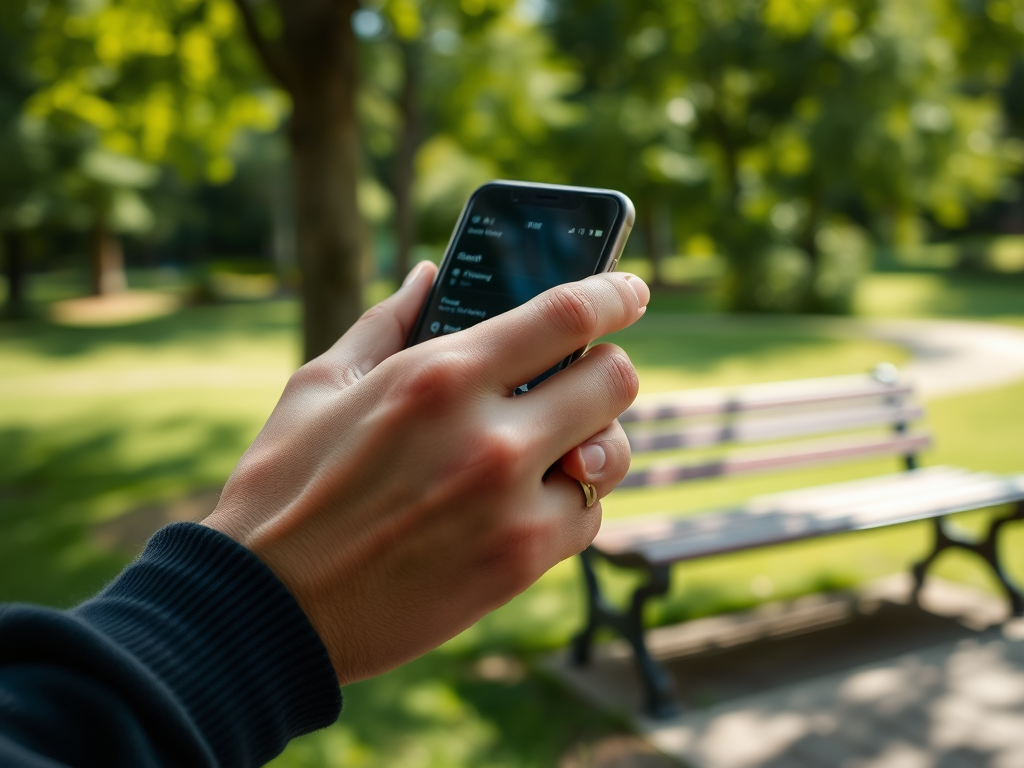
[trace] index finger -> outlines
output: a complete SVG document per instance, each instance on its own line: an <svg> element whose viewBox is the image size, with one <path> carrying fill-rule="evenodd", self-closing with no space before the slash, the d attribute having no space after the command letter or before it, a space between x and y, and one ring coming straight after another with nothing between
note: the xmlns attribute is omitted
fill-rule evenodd
<svg viewBox="0 0 1024 768"><path fill-rule="evenodd" d="M643 315L651 294L643 280L628 273L605 273L549 289L523 305L481 323L463 332L475 336L473 341L479 359L495 385L507 391L534 378L598 337L629 326Z"/></svg>

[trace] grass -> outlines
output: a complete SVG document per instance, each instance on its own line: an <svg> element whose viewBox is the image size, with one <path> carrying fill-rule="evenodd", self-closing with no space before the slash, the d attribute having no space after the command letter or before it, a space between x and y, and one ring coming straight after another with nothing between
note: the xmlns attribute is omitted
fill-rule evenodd
<svg viewBox="0 0 1024 768"><path fill-rule="evenodd" d="M191 308L135 326L63 329L40 319L0 325L0 599L69 605L96 590L122 567L131 553L106 547L94 534L97 525L139 507L220 486L261 425L297 360L297 306L288 300ZM433 653L390 674L346 688L346 715L330 729L294 742L273 765L277 768L328 766L532 766L557 764L561 755L586 749L587 742L622 729L620 724L590 711L547 681L523 670L534 654L561 646L581 620L580 585L575 561L558 565L531 589ZM645 392L862 371L884 358L898 364L907 358L903 350L882 342L833 335L821 321L778 318L725 318L699 314L708 307L683 294L657 296L645 321L615 337L637 364ZM793 596L903 570L929 544L926 527L913 524L701 562L677 570L672 594L654 609L655 619L669 621L755 604L768 584L773 597ZM925 461L1004 471L1024 471L1024 382L997 389L931 402L929 420L939 439ZM872 276L860 304L867 314L919 316L939 311L1024 325L1024 292L1005 280L972 282L925 274ZM870 463L691 485L683 492L645 490L615 493L604 505L609 518L662 509L696 509L727 504L758 493L892 470L890 462ZM937 574L992 589L990 575L967 557L952 553L940 561ZM621 598L632 583L627 575L617 574L611 591ZM53 298L67 296L68 284L39 288ZM1024 541L1019 525L1007 542L1017 552ZM1011 560L1011 572L1024 579L1024 562ZM983 513L965 516L967 526L980 524Z"/></svg>
<svg viewBox="0 0 1024 768"><path fill-rule="evenodd" d="M941 271L924 271L903 273L876 273L867 276L859 288L855 311L861 316L912 317L944 316L949 317L972 317L1019 322L1024 313L1024 273L1001 274Z"/></svg>
<svg viewBox="0 0 1024 768"><path fill-rule="evenodd" d="M92 592L124 564L124 554L99 550L88 535L94 524L146 503L174 499L197 489L220 486L270 411L298 358L295 330L297 307L289 301L196 308L143 324L113 328L61 328L39 321L0 325L0 355L3 361L0 398L0 599L68 604Z"/></svg>

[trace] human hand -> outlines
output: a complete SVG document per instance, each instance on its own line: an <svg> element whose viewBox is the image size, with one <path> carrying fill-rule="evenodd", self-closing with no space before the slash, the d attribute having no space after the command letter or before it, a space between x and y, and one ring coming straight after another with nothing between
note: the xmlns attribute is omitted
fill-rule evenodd
<svg viewBox="0 0 1024 768"><path fill-rule="evenodd" d="M629 465L629 447L615 419L635 398L638 378L624 351L609 343L596 346L571 366L518 398L511 391L597 337L630 325L643 314L650 293L639 277L608 273L554 288L524 305L458 333L435 338L408 349L403 347L437 270L427 262L414 269L399 292L369 310L329 351L294 373L272 415L229 479L215 512L203 522L242 543L263 560L292 592L324 642L342 685L381 673L436 647L529 586L552 565L586 548L600 528L600 504L587 508L577 479L592 483L603 497L622 479Z"/></svg>

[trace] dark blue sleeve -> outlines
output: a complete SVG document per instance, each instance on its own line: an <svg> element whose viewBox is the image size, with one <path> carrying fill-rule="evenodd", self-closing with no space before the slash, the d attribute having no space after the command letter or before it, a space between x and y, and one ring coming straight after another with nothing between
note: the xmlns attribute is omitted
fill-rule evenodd
<svg viewBox="0 0 1024 768"><path fill-rule="evenodd" d="M341 695L325 648L291 593L257 557L228 537L204 526L185 523L166 527L155 535L141 556L99 595L68 612L21 605L0 606L0 767L55 768L62 765L144 768L173 766L238 768L261 765L282 751L289 739L331 724L341 711Z"/></svg>

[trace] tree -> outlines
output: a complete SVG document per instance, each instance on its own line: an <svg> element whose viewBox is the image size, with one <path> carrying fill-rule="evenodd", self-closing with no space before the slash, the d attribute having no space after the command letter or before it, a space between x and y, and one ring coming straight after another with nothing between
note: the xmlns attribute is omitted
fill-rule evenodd
<svg viewBox="0 0 1024 768"><path fill-rule="evenodd" d="M27 10L26 3L14 0L0 7L0 158L0 231L8 288L6 312L15 317L26 314L26 238L54 216L62 172L76 163L81 148L77 142L64 140L50 131L46 125L23 115L24 105L34 92L35 80L28 64L28 42L23 29L23 18Z"/></svg>
<svg viewBox="0 0 1024 768"><path fill-rule="evenodd" d="M594 105L612 95L636 117L622 119L648 129L636 133L648 145L639 152L653 175L697 177L692 171L707 168L710 183L703 201L692 198L678 217L701 220L731 263L730 303L740 309L842 311L848 304L859 263L863 261L864 227L884 242L898 239L926 214L949 228L964 224L968 208L997 194L1003 172L998 105L988 92L968 88L970 49L962 28L992 31L983 16L955 1L793 0L648 0L627 4L595 0L568 0L555 4L554 32L565 48L579 56L588 80L580 99Z"/></svg>
<svg viewBox="0 0 1024 768"><path fill-rule="evenodd" d="M239 20L230 0L108 0L87 4L57 0L35 7L38 11L24 17L33 35L28 61L37 88L25 104L27 117L44 123L51 135L62 135L94 148L82 154L63 190L72 222L82 219L81 210L87 210L94 292L102 293L123 284L118 232L139 231L153 222L141 190L155 182L156 166L171 167L186 178L223 182L234 173L230 147L240 130L271 129L277 125L284 106L281 96L268 87L243 40L238 35Z"/></svg>

